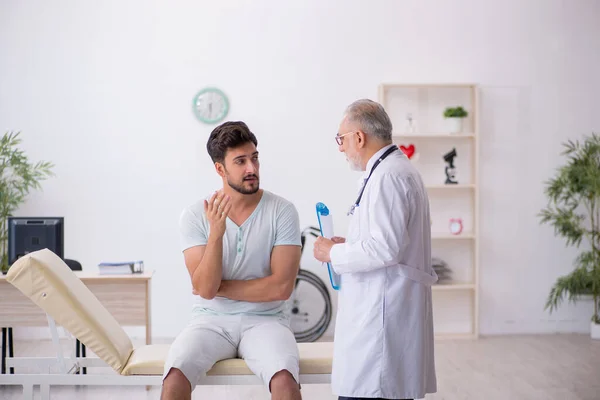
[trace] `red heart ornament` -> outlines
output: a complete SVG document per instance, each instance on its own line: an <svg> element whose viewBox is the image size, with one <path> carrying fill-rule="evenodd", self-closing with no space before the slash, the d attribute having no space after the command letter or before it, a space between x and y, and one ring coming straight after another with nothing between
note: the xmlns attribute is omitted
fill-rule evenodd
<svg viewBox="0 0 600 400"><path fill-rule="evenodd" d="M399 147L402 152L404 152L409 159L414 155L415 151L415 146L412 144L407 147L403 146L405 145L400 145Z"/></svg>

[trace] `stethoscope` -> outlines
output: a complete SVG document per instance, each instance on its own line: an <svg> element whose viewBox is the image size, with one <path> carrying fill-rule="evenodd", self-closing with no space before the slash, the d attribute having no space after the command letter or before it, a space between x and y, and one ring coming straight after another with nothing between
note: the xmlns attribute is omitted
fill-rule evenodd
<svg viewBox="0 0 600 400"><path fill-rule="evenodd" d="M358 207L364 191L368 181L376 167L389 155L394 151L398 150L398 147L394 145L394 146L390 148L376 161L371 170L367 178L365 179L358 197L354 204L352 205L347 213L347 216L353 215L356 207Z"/></svg>

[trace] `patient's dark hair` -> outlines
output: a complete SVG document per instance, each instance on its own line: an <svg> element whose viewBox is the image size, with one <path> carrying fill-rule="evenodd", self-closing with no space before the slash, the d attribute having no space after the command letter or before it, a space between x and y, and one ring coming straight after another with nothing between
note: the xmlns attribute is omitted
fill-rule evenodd
<svg viewBox="0 0 600 400"><path fill-rule="evenodd" d="M227 150L251 142L257 147L257 140L255 136L244 122L238 121L229 121L217 126L211 133L207 143L207 150L213 162L224 163L225 154Z"/></svg>

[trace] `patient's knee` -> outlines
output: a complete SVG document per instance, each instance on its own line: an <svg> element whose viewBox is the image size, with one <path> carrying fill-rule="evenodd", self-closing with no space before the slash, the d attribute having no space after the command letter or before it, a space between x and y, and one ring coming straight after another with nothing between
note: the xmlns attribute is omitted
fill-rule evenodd
<svg viewBox="0 0 600 400"><path fill-rule="evenodd" d="M274 374L270 382L269 389L272 392L276 392L280 390L286 391L294 391L299 390L299 385L296 381L293 376L289 371L285 370L281 370Z"/></svg>
<svg viewBox="0 0 600 400"><path fill-rule="evenodd" d="M166 389L175 389L182 390L187 392L191 392L191 385L189 381L185 375L182 371L176 368L171 368L165 377L163 381L163 387Z"/></svg>

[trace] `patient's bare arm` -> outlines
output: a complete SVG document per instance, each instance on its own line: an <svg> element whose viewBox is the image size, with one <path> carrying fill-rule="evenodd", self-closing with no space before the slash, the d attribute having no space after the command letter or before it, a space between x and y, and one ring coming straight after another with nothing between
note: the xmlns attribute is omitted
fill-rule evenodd
<svg viewBox="0 0 600 400"><path fill-rule="evenodd" d="M225 231L227 215L231 207L228 196L226 196L222 193L215 193L209 201L205 201L204 207L210 227L209 237L205 246L195 246L184 251L184 255L185 263L191 278L194 293L206 299L211 299L215 297L221 284L222 272L223 238Z"/></svg>
<svg viewBox="0 0 600 400"><path fill-rule="evenodd" d="M235 300L253 302L265 302L282 300L286 300L290 297L293 290L298 272L301 254L301 250L300 246L292 245L280 245L273 248L271 255L271 275L266 277L250 280L223 280L216 295Z"/></svg>

